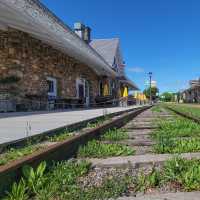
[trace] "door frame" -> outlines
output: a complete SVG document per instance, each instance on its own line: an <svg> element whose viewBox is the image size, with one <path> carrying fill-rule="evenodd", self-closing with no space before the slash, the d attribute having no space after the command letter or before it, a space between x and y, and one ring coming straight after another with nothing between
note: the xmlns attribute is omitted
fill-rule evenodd
<svg viewBox="0 0 200 200"><path fill-rule="evenodd" d="M77 78L76 81L76 97L79 98L79 85L83 85L84 91L83 89L84 100L84 104L87 106L89 106L90 102L90 94L89 81L85 80L87 79L81 78ZM87 90L87 95L86 92L86 88Z"/></svg>
<svg viewBox="0 0 200 200"><path fill-rule="evenodd" d="M85 80L84 80L85 84L85 89L84 87L85 91L85 104L88 108L90 104L90 92L89 81Z"/></svg>
<svg viewBox="0 0 200 200"><path fill-rule="evenodd" d="M83 85L84 90L83 91L83 95L85 98L85 83L83 79L79 78L77 78L76 81L76 89L77 93L76 91L76 97L79 98L79 85Z"/></svg>

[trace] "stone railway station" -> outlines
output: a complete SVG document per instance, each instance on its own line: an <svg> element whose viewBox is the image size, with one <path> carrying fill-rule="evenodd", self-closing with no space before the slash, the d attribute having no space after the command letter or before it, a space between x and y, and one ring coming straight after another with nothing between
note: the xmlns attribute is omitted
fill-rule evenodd
<svg viewBox="0 0 200 200"><path fill-rule="evenodd" d="M181 98L183 102L188 103L200 103L200 79L196 80L190 80L189 83L189 88L184 90L184 91L181 92Z"/></svg>
<svg viewBox="0 0 200 200"><path fill-rule="evenodd" d="M82 106L86 107L102 105L106 102L117 105L120 103L120 98L128 96L128 90L136 90L139 88L125 76L124 69L125 65L120 48L120 42L118 38L106 39L95 39L91 38L91 29L80 23L75 23L73 30L66 25L42 4L37 0L5 0L0 2L0 112L15 111L40 110L51 109L68 108L74 106Z"/></svg>

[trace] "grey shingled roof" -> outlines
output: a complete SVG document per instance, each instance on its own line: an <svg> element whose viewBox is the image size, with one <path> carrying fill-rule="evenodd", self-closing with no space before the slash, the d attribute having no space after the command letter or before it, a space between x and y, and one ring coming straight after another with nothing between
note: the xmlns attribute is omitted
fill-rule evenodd
<svg viewBox="0 0 200 200"><path fill-rule="evenodd" d="M114 61L114 57L116 56L117 49L119 46L120 41L119 38L113 38L109 39L95 39L90 42L90 44L97 52L98 53L103 57L110 66L112 66ZM123 77L121 77L121 82L123 82L129 85L132 89L139 90L138 86L132 81L130 80L125 76Z"/></svg>
<svg viewBox="0 0 200 200"><path fill-rule="evenodd" d="M118 76L115 71L110 68L110 66L92 47L87 44L75 33L57 17L45 6L38 0L0 0L0 24L3 24L4 29L8 27L20 30L20 31L28 33L35 38L40 40L47 44L48 44L62 52L74 58L80 62L85 64L93 70L99 75L106 75L114 77Z"/></svg>
<svg viewBox="0 0 200 200"><path fill-rule="evenodd" d="M95 39L90 42L90 45L105 59L112 67L114 60L114 56L115 58L116 53L119 43L119 38L114 38L110 39Z"/></svg>

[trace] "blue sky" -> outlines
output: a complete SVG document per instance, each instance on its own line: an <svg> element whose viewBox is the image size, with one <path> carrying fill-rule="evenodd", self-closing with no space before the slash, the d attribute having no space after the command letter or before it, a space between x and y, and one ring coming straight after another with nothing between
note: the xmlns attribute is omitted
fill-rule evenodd
<svg viewBox="0 0 200 200"><path fill-rule="evenodd" d="M148 78L147 73L153 71L153 80L156 80L159 88L161 92L166 91L176 91L187 87L188 80L198 78L200 75L200 0L83 0L76 1L74 0L42 0L43 3L68 25L72 27L74 22L81 21L92 28L92 38L108 38L119 37L121 41L121 46L124 58L126 62L126 70L128 77L132 79L142 90L145 88L145 80Z"/></svg>

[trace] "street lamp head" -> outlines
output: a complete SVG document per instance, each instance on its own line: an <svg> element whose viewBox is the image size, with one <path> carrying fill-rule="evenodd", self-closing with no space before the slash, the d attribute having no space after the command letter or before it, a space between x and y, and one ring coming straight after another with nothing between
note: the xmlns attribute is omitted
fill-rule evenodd
<svg viewBox="0 0 200 200"><path fill-rule="evenodd" d="M152 72L147 73L149 74L150 77L152 74Z"/></svg>

